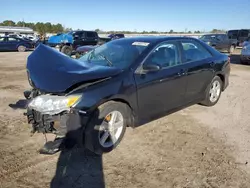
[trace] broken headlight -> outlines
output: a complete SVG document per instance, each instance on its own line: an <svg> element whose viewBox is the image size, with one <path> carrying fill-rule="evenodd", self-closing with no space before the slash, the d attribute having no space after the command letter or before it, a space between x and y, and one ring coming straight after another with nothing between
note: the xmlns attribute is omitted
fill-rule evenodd
<svg viewBox="0 0 250 188"><path fill-rule="evenodd" d="M43 114L47 114L52 115L57 114L61 112L70 110L71 107L75 106L80 99L81 97L81 95L62 96L50 95L41 95L36 97L29 103L28 107L37 111Z"/></svg>

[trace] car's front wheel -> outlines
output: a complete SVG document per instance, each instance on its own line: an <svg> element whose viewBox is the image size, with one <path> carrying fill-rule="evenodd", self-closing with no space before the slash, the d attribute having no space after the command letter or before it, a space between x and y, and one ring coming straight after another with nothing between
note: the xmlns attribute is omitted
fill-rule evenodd
<svg viewBox="0 0 250 188"><path fill-rule="evenodd" d="M67 45L65 45L61 48L61 52L69 56L72 54L72 47Z"/></svg>
<svg viewBox="0 0 250 188"><path fill-rule="evenodd" d="M127 122L129 114L129 108L126 104L118 102L110 101L99 106L93 115L85 130L85 144L84 142L85 147L95 153L100 155L112 151L119 144L123 137L127 126L128 122Z"/></svg>
<svg viewBox="0 0 250 188"><path fill-rule="evenodd" d="M212 81L209 85L206 91L205 98L205 100L201 102L202 105L209 106L214 106L218 101L221 95L222 87L222 81L220 77L219 76L215 76Z"/></svg>

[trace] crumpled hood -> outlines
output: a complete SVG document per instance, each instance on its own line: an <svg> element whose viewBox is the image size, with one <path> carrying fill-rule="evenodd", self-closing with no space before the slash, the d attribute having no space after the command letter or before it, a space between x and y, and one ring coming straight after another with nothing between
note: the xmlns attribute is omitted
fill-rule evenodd
<svg viewBox="0 0 250 188"><path fill-rule="evenodd" d="M30 81L34 84L35 88L36 88L44 92L53 93L63 93L74 85L79 83L88 81L101 79L113 76L118 74L122 71L120 69L113 67L94 65L90 63L84 62L71 58L56 50L50 47L40 44L32 54L28 57L27 64L27 69Z"/></svg>

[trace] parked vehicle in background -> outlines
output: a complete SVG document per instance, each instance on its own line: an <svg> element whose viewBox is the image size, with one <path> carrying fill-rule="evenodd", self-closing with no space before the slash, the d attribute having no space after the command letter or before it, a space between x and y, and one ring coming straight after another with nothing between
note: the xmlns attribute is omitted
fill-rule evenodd
<svg viewBox="0 0 250 188"><path fill-rule="evenodd" d="M115 34L111 34L107 37L111 38L111 40L122 38L125 38L125 35L124 34L116 33Z"/></svg>
<svg viewBox="0 0 250 188"><path fill-rule="evenodd" d="M233 39L237 40L237 46L243 47L242 46L243 42L249 37L250 37L250 29L240 29L238 30L229 30L228 29L227 34L229 38L229 39Z"/></svg>
<svg viewBox="0 0 250 188"><path fill-rule="evenodd" d="M77 30L79 31L73 31L66 33L60 33L56 35L49 37L47 45L52 46L52 47L59 46L60 51L65 54L70 56L76 49L77 47L87 45L97 45L99 38L97 32L93 31Z"/></svg>
<svg viewBox="0 0 250 188"><path fill-rule="evenodd" d="M32 49L36 46L35 45L32 41L23 39L22 38L12 37L0 37L0 50L3 51L16 51L23 52L27 50Z"/></svg>
<svg viewBox="0 0 250 188"><path fill-rule="evenodd" d="M126 35L117 33L115 34L111 34L107 36L109 37L99 37L100 41L102 41L102 43L105 43L110 41L113 40L121 38L125 38L125 36Z"/></svg>
<svg viewBox="0 0 250 188"><path fill-rule="evenodd" d="M242 47L246 46L250 44L250 37L249 37L247 38L246 39L242 44Z"/></svg>
<svg viewBox="0 0 250 188"><path fill-rule="evenodd" d="M82 46L77 48L75 54L76 59L80 58L82 56L95 48L99 46L100 45L97 45L93 46Z"/></svg>
<svg viewBox="0 0 250 188"><path fill-rule="evenodd" d="M240 60L241 64L250 64L250 44L243 46L242 50L241 51Z"/></svg>
<svg viewBox="0 0 250 188"><path fill-rule="evenodd" d="M71 140L79 143L95 153L100 154L112 151L120 142L128 126L135 127L151 121L189 105L199 103L208 106L214 106L218 101L222 92L226 89L229 83L230 65L230 60L227 55L221 53L198 39L187 37L162 37L136 37L113 40L98 47L76 60L66 56L44 45L40 45L28 58L27 64L28 80L33 88L30 93L25 95L30 100L27 110L28 123L31 123L34 131L55 133L61 136L41 148L40 153L51 154L55 153L63 147L64 141ZM61 125L59 127L53 126L57 124Z"/></svg>
<svg viewBox="0 0 250 188"><path fill-rule="evenodd" d="M235 39L229 39L228 35L226 34L208 34L201 36L200 39L201 40L209 45L222 52L226 52L225 51L231 54L233 52L237 45L237 40Z"/></svg>
<svg viewBox="0 0 250 188"><path fill-rule="evenodd" d="M26 38L34 42L36 42L40 39L39 38L34 36L29 35L27 36L26 37Z"/></svg>

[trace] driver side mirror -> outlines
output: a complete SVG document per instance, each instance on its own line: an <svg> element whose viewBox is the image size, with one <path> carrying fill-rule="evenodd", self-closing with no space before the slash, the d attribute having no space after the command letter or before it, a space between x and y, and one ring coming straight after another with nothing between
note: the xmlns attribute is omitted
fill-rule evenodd
<svg viewBox="0 0 250 188"><path fill-rule="evenodd" d="M142 73L147 74L145 73L155 72L159 71L161 68L159 65L155 64L144 64L142 68Z"/></svg>

